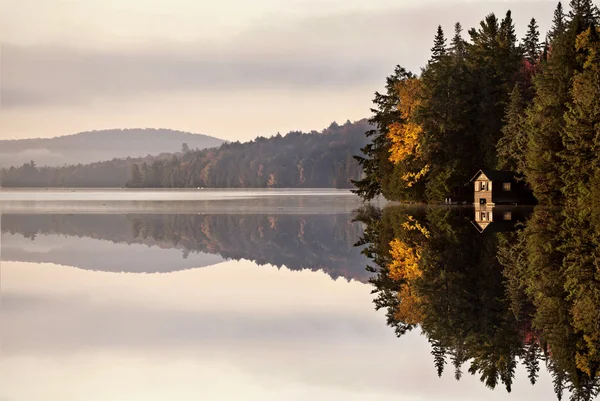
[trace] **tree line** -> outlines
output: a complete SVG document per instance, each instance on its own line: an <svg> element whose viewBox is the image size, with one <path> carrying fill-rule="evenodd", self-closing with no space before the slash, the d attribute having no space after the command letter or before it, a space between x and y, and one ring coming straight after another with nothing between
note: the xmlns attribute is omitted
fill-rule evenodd
<svg viewBox="0 0 600 401"><path fill-rule="evenodd" d="M373 140L362 149L364 155L356 157L364 170L363 178L355 181L357 193L367 200L381 194L391 200L422 202L440 202L449 197L467 201L473 196L468 180L481 168L509 170L519 173L532 189L538 201L547 204L584 203L590 200L592 183L600 182L600 53L599 9L589 0L571 0L567 12L559 2L554 13L551 29L542 40L536 19L531 19L523 39L518 41L510 10L501 20L493 14L487 15L478 26L467 31L469 40L464 39L461 24L456 22L453 36L448 41L441 26L435 35L431 58L418 76L399 66L387 79L385 93L375 93L373 115L370 120L375 128L366 134Z"/></svg>
<svg viewBox="0 0 600 401"><path fill-rule="evenodd" d="M353 123L349 121L341 125L334 123L321 132L314 131L307 133L295 131L283 136L278 134L270 138L260 137L247 143L233 142L224 144L217 148L201 149L191 149L184 144L181 152L135 159L129 158L89 164L60 167L37 167L33 161L22 166L0 170L0 185L6 187L119 187L142 188L278 188L327 187L352 188L352 181L360 178L362 169L353 156L370 141L363 134L371 126L365 119Z"/></svg>
<svg viewBox="0 0 600 401"><path fill-rule="evenodd" d="M566 208L561 211L536 207L525 223L518 223L514 231L484 231L482 235L469 222L473 216L473 209L438 207L420 208L394 205L383 210L371 207L361 210L356 219L366 223L364 234L359 244L371 261L369 270L376 274L371 280L376 296L374 300L376 308L386 310L388 323L399 337L418 326L430 343L433 367L440 376L450 368L457 381L467 372L478 377L489 388L503 387L511 392L518 365L523 365L530 383L535 384L543 367L550 373L558 400L568 395L570 400L592 400L600 394L600 285L597 268L600 262L600 228L598 217Z"/></svg>

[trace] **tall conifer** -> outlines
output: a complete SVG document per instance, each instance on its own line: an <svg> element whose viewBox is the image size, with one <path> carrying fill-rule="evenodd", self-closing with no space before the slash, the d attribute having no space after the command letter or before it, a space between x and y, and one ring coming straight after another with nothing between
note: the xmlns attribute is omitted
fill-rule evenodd
<svg viewBox="0 0 600 401"><path fill-rule="evenodd" d="M526 61L527 60L531 66L532 65L536 64L539 58L540 54L540 43L539 36L540 36L537 23L534 17L530 21L525 38L523 40L523 49Z"/></svg>
<svg viewBox="0 0 600 401"><path fill-rule="evenodd" d="M432 54L431 56L430 63L439 62L444 55L445 57L446 51L446 41L442 27L439 24L434 40L434 45L431 50Z"/></svg>

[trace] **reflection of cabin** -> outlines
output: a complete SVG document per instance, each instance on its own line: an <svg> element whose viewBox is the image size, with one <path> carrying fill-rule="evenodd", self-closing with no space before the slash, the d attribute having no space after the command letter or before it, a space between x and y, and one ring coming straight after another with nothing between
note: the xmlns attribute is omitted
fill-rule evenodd
<svg viewBox="0 0 600 401"><path fill-rule="evenodd" d="M479 170L471 180L474 184L474 204L478 206L485 206L483 205L493 206L497 204L528 204L533 203L532 193L522 180L518 180L516 174L508 171L489 170L485 170Z"/></svg>
<svg viewBox="0 0 600 401"><path fill-rule="evenodd" d="M475 204L474 211L474 218L471 222L480 233L487 232L502 232L514 230L516 223L525 220L527 216L531 213L532 207L518 207L506 205L495 206Z"/></svg>
<svg viewBox="0 0 600 401"><path fill-rule="evenodd" d="M490 204L484 205L476 204L473 223L480 233L484 231L489 226L494 223L495 228L500 225L497 223L509 223L511 227L513 224L513 219L512 210L509 208L502 208L489 205Z"/></svg>

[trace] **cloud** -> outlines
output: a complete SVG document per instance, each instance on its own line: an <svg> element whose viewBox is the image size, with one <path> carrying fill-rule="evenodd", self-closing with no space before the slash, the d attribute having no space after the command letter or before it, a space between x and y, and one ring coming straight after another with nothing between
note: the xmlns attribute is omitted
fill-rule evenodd
<svg viewBox="0 0 600 401"><path fill-rule="evenodd" d="M314 89L335 91L341 88L372 86L380 87L386 75L399 63L415 71L427 61L432 38L438 23L442 24L450 37L453 23L460 19L465 29L473 26L488 13L493 11L501 15L511 7L519 32L524 31L528 18L537 15L544 32L555 4L551 1L532 2L443 3L405 10L396 9L317 15L294 21L271 19L221 43L207 41L185 42L158 42L115 48L76 47L59 44L42 44L25 46L5 44L2 50L2 108L61 105L89 105L98 99L136 97L148 94L222 92L231 93L280 90L309 91Z"/></svg>

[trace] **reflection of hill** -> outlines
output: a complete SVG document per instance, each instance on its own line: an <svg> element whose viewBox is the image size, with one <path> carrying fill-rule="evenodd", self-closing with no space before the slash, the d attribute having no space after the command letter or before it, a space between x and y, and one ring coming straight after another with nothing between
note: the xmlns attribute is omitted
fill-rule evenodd
<svg viewBox="0 0 600 401"><path fill-rule="evenodd" d="M217 255L229 259L248 259L260 264L284 265L293 270L307 269L324 271L333 278L342 277L364 281L369 277L365 270L366 260L353 245L362 233L361 224L352 222L348 214L332 215L29 215L2 215L2 231L32 238L44 234L59 234L71 237L84 237L111 242L115 244L140 244L155 248L178 250L187 258L193 253L195 260L201 253ZM141 248L132 246L130 260L120 270L140 272L139 261L133 260L140 257ZM79 261L77 265L67 262L71 252L66 252L63 263L85 268L91 264ZM94 269L114 271L102 267L103 260L95 260ZM105 241L102 246L110 253L110 248ZM34 261L43 261L38 252ZM24 258L32 258L21 252ZM126 266L135 264L135 268ZM180 270L176 267L168 270Z"/></svg>

